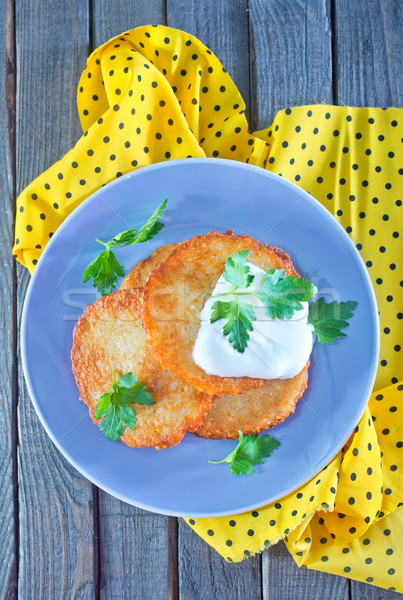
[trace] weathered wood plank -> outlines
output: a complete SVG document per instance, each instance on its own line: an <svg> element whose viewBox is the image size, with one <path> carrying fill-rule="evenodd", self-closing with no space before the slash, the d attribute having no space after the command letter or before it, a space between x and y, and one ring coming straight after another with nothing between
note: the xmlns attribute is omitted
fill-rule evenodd
<svg viewBox="0 0 403 600"><path fill-rule="evenodd" d="M82 600L95 598L92 487L57 451L37 418L25 387L21 365L19 365L19 481L20 539L19 598ZM88 15L86 2L72 3L64 0L56 3L51 0L16 0L16 39L18 76L17 87L17 115L16 138L17 160L17 191L21 191L30 181L69 149L79 135L75 90L88 51ZM18 307L20 313L28 280L27 271L21 267L18 271Z"/></svg>
<svg viewBox="0 0 403 600"><path fill-rule="evenodd" d="M401 600L401 594L393 591L387 590L364 583L357 582L352 580L351 583L350 600Z"/></svg>
<svg viewBox="0 0 403 600"><path fill-rule="evenodd" d="M295 2L284 0L250 0L250 30L253 130L265 128L270 124L278 110L291 106L313 103L332 103L332 78L330 0L307 0Z"/></svg>
<svg viewBox="0 0 403 600"><path fill-rule="evenodd" d="M153 600L176 599L177 575L176 571L177 557L176 520L141 510L126 504L99 490L100 577L100 598L107 600L121 600L153 598ZM92 18L94 48L126 30L142 25L162 23L164 19L164 3L160 0L123 1L113 2L109 0L102 3L95 3Z"/></svg>
<svg viewBox="0 0 403 600"><path fill-rule="evenodd" d="M179 525L179 596L181 600L258 600L262 599L261 564L260 556L252 557L240 563L229 564L214 550L198 537L196 533L181 519Z"/></svg>
<svg viewBox="0 0 403 600"><path fill-rule="evenodd" d="M264 551L263 558L263 600L282 600L287 597L293 600L321 600L325 598L329 600L349 600L348 580L338 576L298 567L289 554L283 542L279 542L276 546Z"/></svg>
<svg viewBox="0 0 403 600"><path fill-rule="evenodd" d="M2 258L2 268L0 272L0 285L2 292L0 298L0 333L2 341L0 345L0 400L1 404L0 421L0 593L1 598L16 596L17 570L16 541L14 527L14 508L13 469L13 458L16 443L15 402L13 381L16 375L14 367L15 337L15 300L13 288L15 280L15 270L11 253L13 234L14 210L14 181L15 159L14 149L15 63L13 8L12 3L5 0L0 0L0 12L3 16L0 27L0 45L4 50L0 59L0 97L7 101L0 103L0 170L3 175L0 181L0 206L1 216L0 239L0 250Z"/></svg>
<svg viewBox="0 0 403 600"><path fill-rule="evenodd" d="M150 25L164 24L165 20L165 0L105 0L102 2L95 2L93 6L93 40L94 48L102 44L112 37L130 29L143 25L152 24Z"/></svg>
<svg viewBox="0 0 403 600"><path fill-rule="evenodd" d="M176 524L175 519L170 520L166 517L138 509L100 492L100 513L101 569L100 598L107 600L119 600L146 599L161 600L176 599L176 544L171 544L171 523ZM175 553L171 556L172 547ZM176 538L176 531L172 533Z"/></svg>
<svg viewBox="0 0 403 600"><path fill-rule="evenodd" d="M248 0L217 0L213 2L209 0L197 0L190 2L186 0L167 0L167 18L169 26L181 29L197 37L214 52L223 64L237 86L246 104L246 115L249 121L250 115L250 86L249 63L248 8Z"/></svg>
<svg viewBox="0 0 403 600"><path fill-rule="evenodd" d="M325 573L304 568L299 568L290 556L284 544L280 542L276 546L264 551L262 565L263 587L263 600L281 600L285 598L292 598L292 600L321 600L325 598L332 600L399 600L400 594L364 583Z"/></svg>
<svg viewBox="0 0 403 600"><path fill-rule="evenodd" d="M348 0L338 0L335 4L335 45L337 61L336 69L337 79L337 103L356 106L403 106L403 79L401 73L401 61L403 46L403 3L398 0L371 0L359 2L352 2Z"/></svg>

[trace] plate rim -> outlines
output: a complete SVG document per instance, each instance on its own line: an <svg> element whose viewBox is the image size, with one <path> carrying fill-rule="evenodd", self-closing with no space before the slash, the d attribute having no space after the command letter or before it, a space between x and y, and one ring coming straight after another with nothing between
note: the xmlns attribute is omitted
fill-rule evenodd
<svg viewBox="0 0 403 600"><path fill-rule="evenodd" d="M47 244L31 276L25 295L21 317L20 342L21 356L24 378L32 404L39 419L47 434L60 452L85 478L110 495L133 506L155 513L170 516L189 518L211 518L241 514L273 503L295 491L312 479L329 464L339 452L351 435L364 412L373 389L379 360L380 342L379 314L374 289L364 262L354 243L335 217L312 195L291 181L264 168L246 163L229 159L192 157L159 162L131 171L97 189L81 202L63 221ZM55 437L34 395L29 369L28 350L27 317L30 301L41 266L58 238L71 221L89 204L106 190L120 185L122 180L128 180L145 172L178 166L192 164L222 164L256 173L278 181L295 191L303 198L304 197L325 215L341 233L345 240L352 250L357 260L367 288L373 315L374 333L374 344L370 377L368 378L365 393L354 418L346 433L335 446L336 450L323 458L318 464L314 472L303 478L301 482L286 489L280 494L265 501L251 504L235 512L229 510L212 512L192 512L167 510L137 501L108 487L91 474L77 462Z"/></svg>

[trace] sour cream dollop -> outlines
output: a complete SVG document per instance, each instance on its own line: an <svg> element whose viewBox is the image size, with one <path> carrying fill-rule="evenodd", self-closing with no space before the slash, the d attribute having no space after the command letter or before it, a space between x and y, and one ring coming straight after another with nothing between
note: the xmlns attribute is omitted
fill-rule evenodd
<svg viewBox="0 0 403 600"><path fill-rule="evenodd" d="M242 296L241 300L253 305L256 317L247 347L242 354L235 350L222 331L225 319L210 323L213 303L218 299L213 296L231 291L232 287L221 275L210 297L206 302L201 313L201 323L192 352L194 362L208 374L224 377L239 377L243 376L266 379L288 379L298 374L306 364L312 350L313 342L313 327L308 322L308 302L303 303L303 310L296 311L291 319L271 319L265 314L262 303L254 296ZM265 271L249 263L250 274L254 275L254 279L248 289L239 291L255 291L260 287ZM230 296L218 298L223 301L231 300Z"/></svg>

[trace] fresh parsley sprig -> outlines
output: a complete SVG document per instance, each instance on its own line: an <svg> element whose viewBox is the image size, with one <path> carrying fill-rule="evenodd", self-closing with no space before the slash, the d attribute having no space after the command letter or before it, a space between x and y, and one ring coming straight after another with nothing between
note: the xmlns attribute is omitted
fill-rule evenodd
<svg viewBox="0 0 403 600"><path fill-rule="evenodd" d="M144 242L153 238L164 226L160 221L168 201L165 199L154 212L145 224L137 231L133 228L121 232L112 238L107 242L97 239L97 242L105 246L105 250L98 255L85 269L83 283L93 278L93 286L97 288L98 292L103 296L111 293L116 286L117 278L124 276L124 268L118 260L111 248L122 247Z"/></svg>
<svg viewBox="0 0 403 600"><path fill-rule="evenodd" d="M312 324L319 343L330 343L335 339L347 336L341 330L349 325L347 319L351 318L354 310L358 303L354 301L339 302L335 301L326 304L323 298L319 298L309 305L308 322Z"/></svg>
<svg viewBox="0 0 403 600"><path fill-rule="evenodd" d="M263 278L260 289L256 292L256 296L263 304L266 315L270 318L289 319L293 316L295 312L304 309L301 303L308 300L317 294L317 288L308 280L293 276L286 276L284 269L269 269Z"/></svg>
<svg viewBox="0 0 403 600"><path fill-rule="evenodd" d="M226 261L223 277L232 285L234 290L241 288L248 288L254 279L254 276L249 273L250 267L246 264L250 250L244 250L236 253L233 257L229 257Z"/></svg>
<svg viewBox="0 0 403 600"><path fill-rule="evenodd" d="M226 318L226 322L223 327L223 332L224 336L228 336L228 340L238 352L243 353L247 345L249 338L249 332L253 330L253 323L256 319L255 313L252 305L242 302L237 297L233 300L228 302L221 301L217 301L213 304L210 322L212 323L222 318Z"/></svg>
<svg viewBox="0 0 403 600"><path fill-rule="evenodd" d="M227 463L232 473L236 475L244 474L251 475L256 472L252 465L263 464L265 458L269 457L273 451L280 446L280 442L276 439L267 434L263 434L259 438L258 434L243 436L242 431L238 431L239 435L239 442L235 449L225 458L219 461L208 461L212 464L216 464Z"/></svg>
<svg viewBox="0 0 403 600"><path fill-rule="evenodd" d="M136 423L136 417L134 409L130 405L134 403L149 406L156 403L149 393L145 390L145 386L140 383L136 376L129 372L124 375L117 381L115 371L113 371L113 383L110 391L102 395L99 402L96 407L95 416L96 420L101 419L99 427L106 437L112 441L118 441L123 434L126 424L132 431Z"/></svg>
<svg viewBox="0 0 403 600"><path fill-rule="evenodd" d="M285 269L269 269L264 276L260 288L255 291L245 291L251 284L255 277L249 273L250 268L247 264L249 250L243 250L228 258L225 265L223 278L234 287L228 292L213 296L214 298L229 297L229 301L217 300L212 306L211 323L223 318L227 320L223 327L223 333L236 350L241 353L245 351L249 338L249 332L253 331L253 323L257 319L252 305L240 299L255 296L262 304L266 314L269 318L290 319L296 311L304 309L301 303L318 294L316 287L308 280L292 276L286 276Z"/></svg>

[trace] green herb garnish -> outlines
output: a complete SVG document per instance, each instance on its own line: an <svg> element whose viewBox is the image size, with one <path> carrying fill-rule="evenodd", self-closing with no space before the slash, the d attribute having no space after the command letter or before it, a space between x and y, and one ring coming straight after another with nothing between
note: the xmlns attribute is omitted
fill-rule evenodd
<svg viewBox="0 0 403 600"><path fill-rule="evenodd" d="M249 332L253 331L253 322L257 319L252 305L239 298L256 297L262 304L266 314L269 318L290 319L296 311L304 309L301 303L316 295L317 291L316 287L308 280L292 276L286 276L284 269L271 269L267 271L258 290L254 291L238 291L247 289L255 277L249 273L249 267L246 263L250 250L243 250L228 258L225 265L223 276L234 288L230 291L222 294L218 294L213 298L228 297L229 301L216 301L212 307L211 323L223 318L228 319L223 328L223 333L236 350L242 353L246 349L249 338Z"/></svg>
<svg viewBox="0 0 403 600"><path fill-rule="evenodd" d="M306 301L317 294L317 288L308 280L293 276L286 276L284 269L270 269L266 273L262 281L260 289L256 292L256 296L263 304L266 315L270 318L289 319L293 316L295 312L303 309L301 302Z"/></svg>
<svg viewBox="0 0 403 600"><path fill-rule="evenodd" d="M351 318L357 302L353 301L340 302L334 301L326 304L323 298L319 298L310 304L309 309L308 322L314 326L314 331L317 337L319 343L330 343L336 338L346 337L345 333L340 330L348 326L347 319Z"/></svg>
<svg viewBox="0 0 403 600"><path fill-rule="evenodd" d="M153 238L164 226L160 221L167 203L166 198L155 211L144 225L137 231L134 229L129 229L118 234L112 238L107 242L97 239L97 242L105 246L105 250L85 268L83 283L93 278L93 286L97 288L98 292L103 296L111 293L116 286L117 278L124 276L124 268L118 260L112 250L115 247L122 247L147 241Z"/></svg>
<svg viewBox="0 0 403 600"><path fill-rule="evenodd" d="M249 435L244 437L242 431L238 431L239 435L239 441L236 447L227 457L220 461L208 461L212 464L216 464L227 463L232 473L236 475L244 474L251 475L256 472L252 465L263 464L265 458L269 457L274 450L280 446L280 442L276 439L267 434L263 434L259 438L258 434Z"/></svg>
<svg viewBox="0 0 403 600"><path fill-rule="evenodd" d="M156 403L149 393L145 390L145 386L140 383L136 376L129 372L116 381L115 371L113 371L113 381L111 390L100 397L100 400L96 407L95 416L96 420L101 419L99 427L106 437L112 441L118 441L123 434L126 425L133 431L136 421L136 417L135 412L131 404L135 403L149 406Z"/></svg>
<svg viewBox="0 0 403 600"><path fill-rule="evenodd" d="M223 327L223 334L228 337L229 342L233 345L234 349L241 353L245 350L250 336L248 332L253 330L253 323L256 319L255 313L252 305L242 302L237 297L233 300L228 302L221 301L217 301L213 304L210 322L212 323L222 318L228 319Z"/></svg>
<svg viewBox="0 0 403 600"><path fill-rule="evenodd" d="M234 289L241 288L248 288L254 279L254 275L249 274L250 267L246 264L250 250L244 250L237 253L233 257L229 257L226 261L225 268L223 276L229 283L233 285Z"/></svg>

